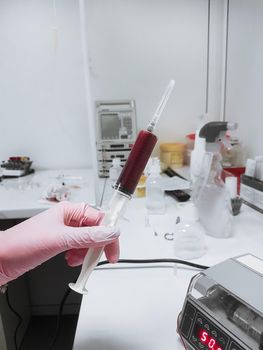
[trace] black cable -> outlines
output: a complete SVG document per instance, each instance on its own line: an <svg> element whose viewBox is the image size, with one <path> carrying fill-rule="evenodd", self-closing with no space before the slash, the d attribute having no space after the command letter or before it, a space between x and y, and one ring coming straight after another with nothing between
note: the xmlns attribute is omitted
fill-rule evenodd
<svg viewBox="0 0 263 350"><path fill-rule="evenodd" d="M160 259L119 259L117 263L130 263L135 264L154 263L175 263L185 265L199 269L206 270L204 269L210 268L207 266L198 264L182 260L178 259L168 258L162 258ZM101 266L104 265L109 264L109 262L105 260L98 263L97 266Z"/></svg>
<svg viewBox="0 0 263 350"><path fill-rule="evenodd" d="M51 350L55 344L58 336L59 335L60 327L61 315L62 317L63 310L66 300L69 295L71 291L70 287L69 289L68 287L66 291L64 294L61 302L60 305L58 313L57 318L56 330L54 335L49 345L49 350Z"/></svg>
<svg viewBox="0 0 263 350"><path fill-rule="evenodd" d="M182 260L169 258L162 258L160 259L119 259L117 263L129 263L133 264L162 263L175 263L184 265L204 270L210 267L207 266L198 264ZM52 341L49 346L49 350L53 350L52 349L56 342L59 333L60 327L60 322L66 300L72 289L68 288L65 293L60 304L59 311L57 318L57 324L55 333L53 338ZM98 263L97 266L101 266L105 265L110 264L110 262L106 260Z"/></svg>
<svg viewBox="0 0 263 350"><path fill-rule="evenodd" d="M7 287L6 294L5 292L7 304L9 308L12 312L19 320L15 330L14 337L15 349L18 350L19 348L18 344L17 335L20 325L22 324L23 320L22 316L14 309L10 302L9 293L8 289Z"/></svg>
<svg viewBox="0 0 263 350"><path fill-rule="evenodd" d="M163 258L159 259L119 259L117 263L145 264L150 263L175 263L184 265L192 267L203 270L208 268L208 266L198 264L182 260L169 258ZM66 292L64 294L60 304L58 313L57 318L56 330L52 340L49 346L49 350L52 350L56 342L58 335L59 335L61 318L66 300L71 292L71 288L67 288ZM23 320L22 316L14 309L10 302L9 293L8 288L5 294L8 307L19 320L15 330L14 336L15 348L17 350L19 350L17 338L17 334L20 326L22 324ZM97 266L102 266L107 264L111 264L106 260L98 263Z"/></svg>

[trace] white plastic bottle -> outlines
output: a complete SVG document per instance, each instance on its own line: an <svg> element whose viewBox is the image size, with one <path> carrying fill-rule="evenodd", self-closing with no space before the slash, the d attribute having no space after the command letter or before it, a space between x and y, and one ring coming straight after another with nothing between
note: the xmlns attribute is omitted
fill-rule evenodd
<svg viewBox="0 0 263 350"><path fill-rule="evenodd" d="M149 174L146 181L146 207L149 214L163 214L165 213L165 209L164 190L162 184L162 179L160 173L161 173L160 162L158 158L153 158L152 162L148 170Z"/></svg>
<svg viewBox="0 0 263 350"><path fill-rule="evenodd" d="M109 178L112 185L113 186L114 186L123 168L121 167L121 163L120 158L114 158L112 161L112 165L109 170Z"/></svg>

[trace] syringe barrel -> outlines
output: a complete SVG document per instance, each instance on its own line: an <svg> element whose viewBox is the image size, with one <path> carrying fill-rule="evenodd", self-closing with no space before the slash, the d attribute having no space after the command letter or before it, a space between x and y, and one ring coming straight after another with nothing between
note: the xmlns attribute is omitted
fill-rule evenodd
<svg viewBox="0 0 263 350"><path fill-rule="evenodd" d="M133 194L141 176L148 161L152 152L157 141L157 137L152 133L146 130L139 131L139 133L132 149L121 173L116 183L116 187L120 191L129 195Z"/></svg>
<svg viewBox="0 0 263 350"><path fill-rule="evenodd" d="M99 248L90 248L87 253L84 259L79 277L75 283L70 283L69 286L71 289L81 294L87 294L86 284L92 272L97 265L99 261L104 250L104 246ZM109 211L106 212L100 224L100 225L111 226L115 226L120 216L121 218L125 210L126 206L129 201L131 197L124 194L116 190L109 204Z"/></svg>
<svg viewBox="0 0 263 350"><path fill-rule="evenodd" d="M157 136L146 130L141 130L122 171L116 183L116 190L109 204L109 210L104 217L101 224L112 226L116 224L117 220L123 215L127 203L130 199L137 185L153 149L157 141ZM89 277L93 270L97 265L103 252L104 248L93 248L89 249L83 262L81 272L76 283L69 283L70 288L79 293L83 294L87 293L86 284Z"/></svg>

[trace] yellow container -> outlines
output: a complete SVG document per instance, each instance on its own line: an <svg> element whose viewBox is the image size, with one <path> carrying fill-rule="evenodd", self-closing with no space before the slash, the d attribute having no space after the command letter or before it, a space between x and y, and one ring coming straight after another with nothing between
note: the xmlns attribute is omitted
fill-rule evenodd
<svg viewBox="0 0 263 350"><path fill-rule="evenodd" d="M160 155L161 161L167 165L168 166L178 167L178 168L183 166L184 164L185 146L187 146L183 143L165 143L160 145Z"/></svg>
<svg viewBox="0 0 263 350"><path fill-rule="evenodd" d="M140 178L138 185L137 185L135 193L136 197L145 197L146 191L146 176L144 175L143 174Z"/></svg>

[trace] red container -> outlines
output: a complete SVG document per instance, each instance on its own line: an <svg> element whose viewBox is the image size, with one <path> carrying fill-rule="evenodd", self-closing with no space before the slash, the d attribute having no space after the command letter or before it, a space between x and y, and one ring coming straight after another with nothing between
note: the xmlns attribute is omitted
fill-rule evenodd
<svg viewBox="0 0 263 350"><path fill-rule="evenodd" d="M237 193L240 194L240 187L241 175L245 173L245 167L230 167L228 168L224 168L222 172L222 179L225 180L225 178L229 176L233 176L237 177Z"/></svg>

